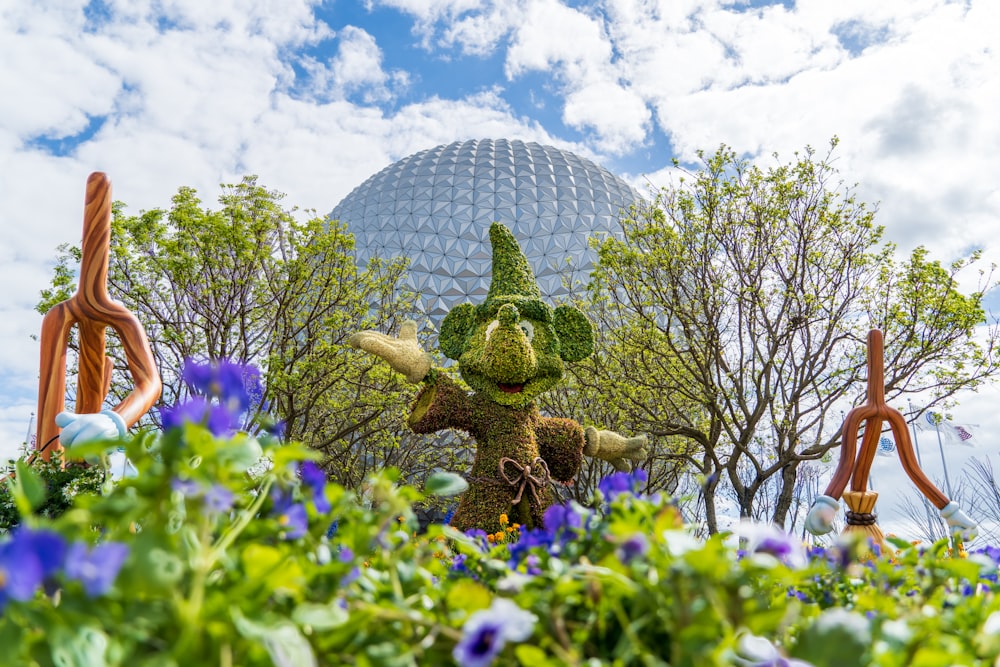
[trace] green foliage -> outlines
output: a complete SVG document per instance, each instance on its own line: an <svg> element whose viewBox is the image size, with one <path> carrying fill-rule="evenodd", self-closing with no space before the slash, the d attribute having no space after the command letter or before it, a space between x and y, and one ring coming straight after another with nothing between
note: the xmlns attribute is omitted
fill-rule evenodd
<svg viewBox="0 0 1000 667"><path fill-rule="evenodd" d="M52 518L62 515L72 504L76 496L82 494L99 494L106 479L105 471L102 467L77 464L63 467L62 452L54 452L48 462L40 457L28 461L18 460L15 469L11 471L5 484L0 485L0 531L9 531L22 522L22 516L29 515ZM22 499L20 508L18 502L19 495Z"/></svg>
<svg viewBox="0 0 1000 667"><path fill-rule="evenodd" d="M870 210L832 168L836 139L827 155L817 155L810 147L787 162L754 165L724 145L712 155L700 154L700 163L659 194L651 206L636 206L622 219L622 236L594 242L600 259L585 309L597 322L599 335L596 358L572 370L579 389L616 407L611 417L634 431L685 442L668 447L676 461L711 482L700 490L709 531L718 530L714 506L717 484L737 499L742 516L786 522L797 490L796 471L802 461L822 457L840 442L839 418L843 405L863 401L866 333L872 328L882 328L885 340L886 398L891 404L906 395L922 392L920 403L945 401L960 389L975 387L997 372L997 329L971 335L984 320L982 300L992 281L985 273L983 286L968 295L959 291L955 274L979 258L976 254L945 271L921 249L901 263Z"/></svg>
<svg viewBox="0 0 1000 667"><path fill-rule="evenodd" d="M594 352L594 337L593 326L584 314L576 307L565 305L560 305L554 311L554 324L559 343L559 353L563 360L569 362L577 362L589 357Z"/></svg>
<svg viewBox="0 0 1000 667"><path fill-rule="evenodd" d="M496 634L475 635L477 620L504 599L530 618L526 634L497 647L493 665L664 665L690 667L759 664L761 646L772 652L771 662L794 656L816 667L962 664L987 667L1000 656L997 563L989 551L951 558L945 542L923 549L906 545L893 559L859 560L860 545L844 542L807 560L790 557L801 547L778 532L744 545L730 535L697 540L682 523L676 506L666 497L635 496L610 479L590 511L573 504L555 507L544 528L528 532L501 520L504 534L487 539L438 525L418 536L412 506L423 497L391 471L368 480L362 495L294 473L314 453L302 446L240 437L216 439L201 426L190 424L157 438L147 435L128 440L124 448L139 472L100 495L80 494L60 517L30 516L25 522L35 532L57 533L65 541L125 545L128 555L105 589L93 594L61 568L28 599L3 599L0 632L9 664L73 665L435 665L462 664L470 637L493 642ZM249 451L264 452L266 462L248 474L244 461ZM231 494L232 507L217 504L221 488ZM301 535L291 536L288 529L301 524ZM441 489L452 485L441 475Z"/></svg>
<svg viewBox="0 0 1000 667"><path fill-rule="evenodd" d="M465 303L454 307L449 311L442 322L440 334L438 339L440 351L448 358L457 360L466 347L466 341L476 322L476 308L470 303Z"/></svg>
<svg viewBox="0 0 1000 667"><path fill-rule="evenodd" d="M493 252L492 259L492 278L486 302L498 297L520 296L538 300L541 295L534 275L514 236L507 227L495 222L490 225L489 233Z"/></svg>
<svg viewBox="0 0 1000 667"><path fill-rule="evenodd" d="M346 342L353 331L392 325L412 314L412 296L398 289L406 263L400 259L375 259L362 269L356 265L353 238L344 225L284 207L281 194L264 188L252 175L238 183L223 185L216 208L204 205L194 188L181 187L168 207L130 214L120 202L113 207L109 292L134 312L145 328L164 382L162 406L184 400L189 391L176 372L186 359L222 359L258 365L263 371L265 395L256 398L286 423L287 434L324 453L329 471L349 486L358 486L369 473L383 465L398 465L417 481L434 469L453 465L456 453L426 447L424 441L403 435L402 419L391 407L409 401L412 391L403 381L367 356L355 353ZM45 291L38 310L45 311L69 293L80 250L63 246L51 288ZM108 352L115 364L109 405L115 405L133 389L125 357L114 336L109 336ZM145 422L158 425L158 409L151 410Z"/></svg>

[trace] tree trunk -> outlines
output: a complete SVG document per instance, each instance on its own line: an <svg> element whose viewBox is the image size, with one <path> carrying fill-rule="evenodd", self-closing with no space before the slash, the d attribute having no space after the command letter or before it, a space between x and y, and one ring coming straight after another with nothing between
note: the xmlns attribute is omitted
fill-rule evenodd
<svg viewBox="0 0 1000 667"><path fill-rule="evenodd" d="M792 504L794 493L795 483L797 479L797 470L798 464L796 462L786 464L781 471L781 488L777 500L772 519L773 523L779 526L784 526L787 518L788 512Z"/></svg>

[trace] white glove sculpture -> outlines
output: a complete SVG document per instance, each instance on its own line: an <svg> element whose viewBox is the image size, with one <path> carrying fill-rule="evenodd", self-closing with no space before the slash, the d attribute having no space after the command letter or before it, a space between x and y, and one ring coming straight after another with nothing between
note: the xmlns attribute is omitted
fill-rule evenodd
<svg viewBox="0 0 1000 667"><path fill-rule="evenodd" d="M55 416L55 422L61 428L60 441L64 447L96 440L109 440L123 437L127 431L126 425L121 416L110 410L105 410L99 413L80 414L64 411Z"/></svg>
<svg viewBox="0 0 1000 667"><path fill-rule="evenodd" d="M816 536L826 534L832 530L833 522L840 508L839 503L836 499L826 495L819 495L814 500L811 508L806 518L805 527L810 533Z"/></svg>
<svg viewBox="0 0 1000 667"><path fill-rule="evenodd" d="M950 501L945 507L940 510L940 515L946 522L952 535L968 541L974 540L978 533L978 526L960 507L955 501Z"/></svg>

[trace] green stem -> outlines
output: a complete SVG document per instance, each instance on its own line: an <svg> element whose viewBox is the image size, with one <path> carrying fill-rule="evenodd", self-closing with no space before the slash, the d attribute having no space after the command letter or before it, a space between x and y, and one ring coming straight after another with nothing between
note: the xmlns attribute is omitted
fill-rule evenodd
<svg viewBox="0 0 1000 667"><path fill-rule="evenodd" d="M213 564L218 558L221 553L225 551L253 519L267 498L269 490L273 482L273 478L267 478L264 483L259 493L250 506L242 512L238 518L221 537L209 553L208 561Z"/></svg>

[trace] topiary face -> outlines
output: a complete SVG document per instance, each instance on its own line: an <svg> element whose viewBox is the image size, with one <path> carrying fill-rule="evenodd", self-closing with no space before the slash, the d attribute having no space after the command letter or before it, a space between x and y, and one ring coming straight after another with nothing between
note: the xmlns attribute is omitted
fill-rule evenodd
<svg viewBox="0 0 1000 667"><path fill-rule="evenodd" d="M477 306L466 303L452 309L442 323L439 339L440 348L447 357L458 360L461 374L470 387L500 404L510 406L526 406L542 393L552 388L562 377L565 361L579 361L593 352L593 331L590 323L580 310L563 304L554 310L542 302L533 274L512 233L496 222L489 230L493 249L493 276L486 302Z"/></svg>
<svg viewBox="0 0 1000 667"><path fill-rule="evenodd" d="M559 354L559 342L552 324L543 320L523 316L514 303L506 303L499 307L494 317L481 313L467 341L466 349L458 358L461 375L470 387L500 404L515 407L525 407L541 394L550 389L561 379L564 369L563 362Z"/></svg>

